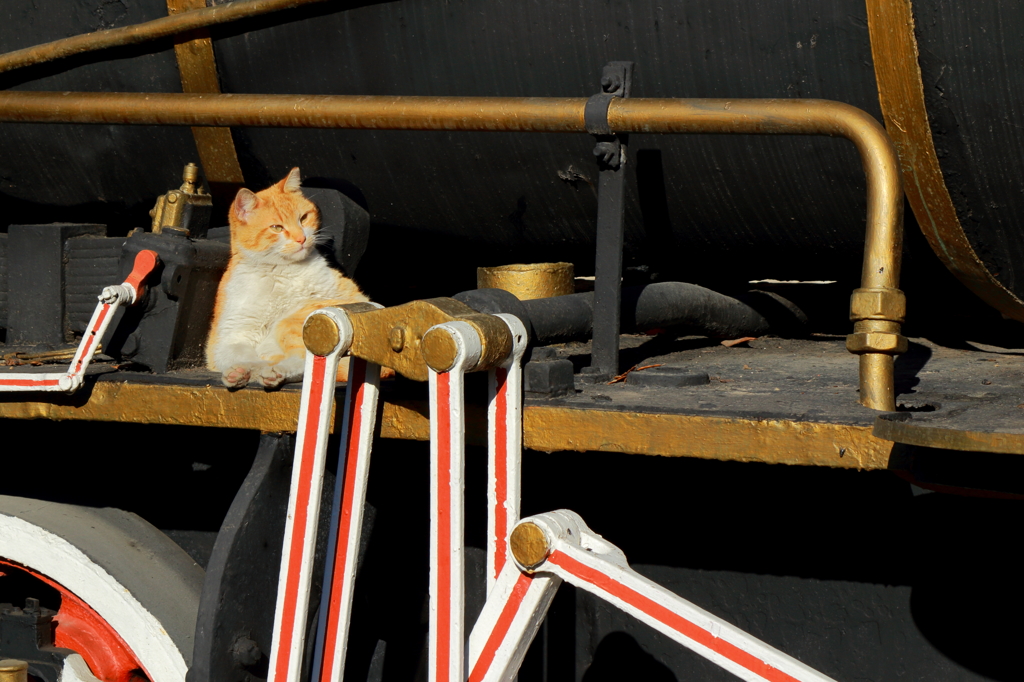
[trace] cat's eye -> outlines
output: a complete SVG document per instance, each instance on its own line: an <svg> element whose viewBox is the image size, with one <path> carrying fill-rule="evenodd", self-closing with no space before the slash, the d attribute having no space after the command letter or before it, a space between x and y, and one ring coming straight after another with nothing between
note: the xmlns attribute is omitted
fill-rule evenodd
<svg viewBox="0 0 1024 682"><path fill-rule="evenodd" d="M300 220L300 224L305 225L312 214L312 211L308 212L307 212L301 216Z"/></svg>
<svg viewBox="0 0 1024 682"><path fill-rule="evenodd" d="M277 224L269 226L269 229L274 232L278 233L283 231L284 229L285 228L281 225Z"/></svg>

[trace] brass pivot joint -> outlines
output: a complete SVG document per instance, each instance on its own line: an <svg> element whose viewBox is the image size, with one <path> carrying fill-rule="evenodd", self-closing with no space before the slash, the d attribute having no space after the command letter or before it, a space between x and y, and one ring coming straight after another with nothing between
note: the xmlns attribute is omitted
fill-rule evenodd
<svg viewBox="0 0 1024 682"><path fill-rule="evenodd" d="M851 298L850 317L854 324L854 332L848 336L846 345L849 352L860 355L861 403L872 409L891 411L895 409L895 394L893 356L907 352L909 342L901 333L901 324L906 318L906 299L902 290L891 288L861 288L855 290Z"/></svg>
<svg viewBox="0 0 1024 682"><path fill-rule="evenodd" d="M519 524L514 528L509 538L509 546L514 557L519 564L528 570L534 569L546 560L551 551L550 541L544 530L534 523L527 521Z"/></svg>

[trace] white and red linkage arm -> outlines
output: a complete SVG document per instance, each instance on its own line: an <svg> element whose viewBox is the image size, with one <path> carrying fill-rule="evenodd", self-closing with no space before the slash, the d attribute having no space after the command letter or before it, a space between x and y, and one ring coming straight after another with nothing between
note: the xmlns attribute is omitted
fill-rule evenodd
<svg viewBox="0 0 1024 682"><path fill-rule="evenodd" d="M469 638L468 682L513 682L525 654L563 581L591 592L745 680L772 682L832 682L828 677L685 600L630 569L623 552L589 529L578 515L566 509L518 521L522 414L518 404L514 410L509 405L520 385L509 376L520 371L518 355L492 373L490 443L488 598ZM512 533L502 534L502 513ZM507 317L515 339L518 330ZM497 554L504 549L504 560ZM490 583L497 572L497 582Z"/></svg>
<svg viewBox="0 0 1024 682"><path fill-rule="evenodd" d="M352 343L352 327L345 309L327 308L312 312L303 328L307 353L280 572L268 682L297 682L300 678L306 642L308 610L328 438L333 405L338 364ZM380 372L380 366L354 357L350 359L348 386L343 416L339 462L330 533L323 600L317 635L313 680L328 682L342 679L353 588L373 433L376 419Z"/></svg>
<svg viewBox="0 0 1024 682"><path fill-rule="evenodd" d="M73 393L82 385L86 371L95 353L97 345L105 333L118 307L122 305L133 305L141 298L143 291L142 282L160 263L157 254L150 250L142 250L137 254L132 271L124 283L105 287L99 297L99 301L68 369L59 373L37 373L0 376L0 392L27 391L56 391Z"/></svg>

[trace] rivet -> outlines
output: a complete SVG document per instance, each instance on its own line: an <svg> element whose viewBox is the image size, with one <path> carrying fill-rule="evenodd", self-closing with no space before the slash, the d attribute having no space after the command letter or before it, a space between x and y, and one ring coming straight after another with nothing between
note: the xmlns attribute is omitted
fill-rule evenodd
<svg viewBox="0 0 1024 682"><path fill-rule="evenodd" d="M405 346L405 330L401 327L395 327L390 330L389 337L390 346L393 351L397 353L402 351Z"/></svg>

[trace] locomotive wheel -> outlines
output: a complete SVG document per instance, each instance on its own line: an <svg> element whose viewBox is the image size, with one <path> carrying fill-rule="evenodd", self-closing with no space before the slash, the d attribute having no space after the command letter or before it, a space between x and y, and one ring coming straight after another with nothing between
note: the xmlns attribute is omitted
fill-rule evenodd
<svg viewBox="0 0 1024 682"><path fill-rule="evenodd" d="M136 515L116 509L97 509L0 495L0 568L6 574L26 573L59 591L61 604L54 619L54 646L72 649L82 656L94 676L103 682L132 682L140 679L155 682L182 682L191 661L193 637L204 572L173 540ZM65 665L65 672L81 664L71 655Z"/></svg>

